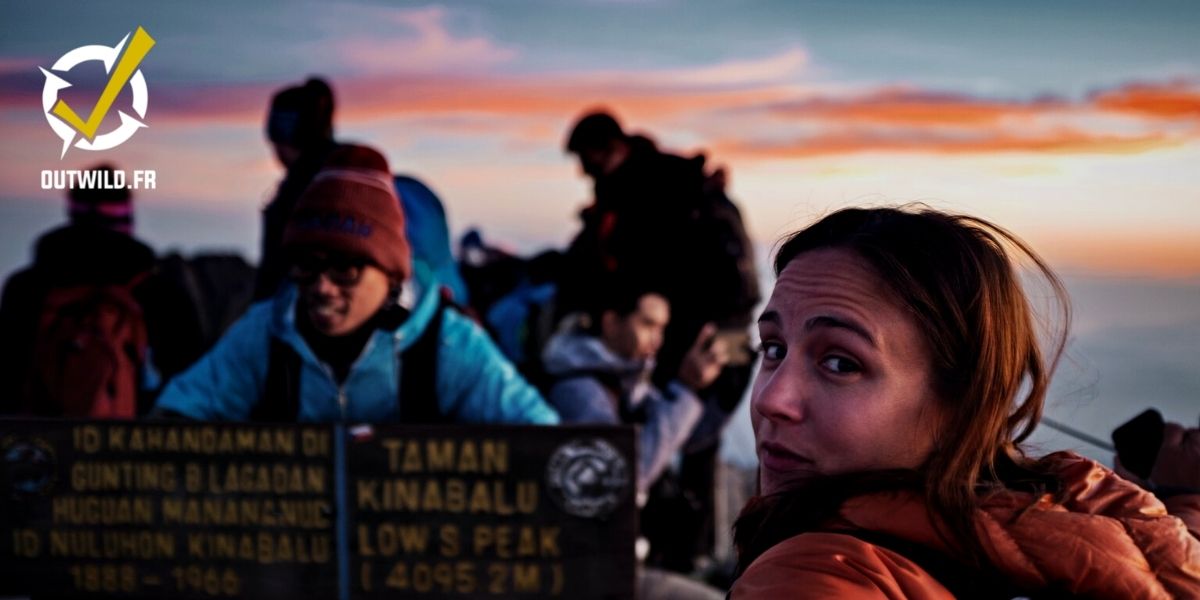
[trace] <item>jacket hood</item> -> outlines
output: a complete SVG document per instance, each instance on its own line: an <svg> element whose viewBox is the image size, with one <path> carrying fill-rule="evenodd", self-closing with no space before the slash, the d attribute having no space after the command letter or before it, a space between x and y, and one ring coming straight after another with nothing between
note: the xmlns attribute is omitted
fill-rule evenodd
<svg viewBox="0 0 1200 600"><path fill-rule="evenodd" d="M628 392L634 389L654 368L654 362L650 360L643 361L624 359L612 352L598 337L585 334L576 330L556 335L549 340L543 353L543 365L548 375L555 377L565 377L575 373L581 374L598 373L617 375L623 389Z"/></svg>

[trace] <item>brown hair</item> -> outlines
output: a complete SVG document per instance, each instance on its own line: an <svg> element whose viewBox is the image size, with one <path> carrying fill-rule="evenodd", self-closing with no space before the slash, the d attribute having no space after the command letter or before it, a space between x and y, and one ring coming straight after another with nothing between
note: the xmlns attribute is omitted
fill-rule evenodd
<svg viewBox="0 0 1200 600"><path fill-rule="evenodd" d="M874 473L835 478L798 493L811 498L818 489L826 497L819 501L768 497L748 504L736 526L741 569L776 542L818 525L822 516L828 516L850 495L883 488L910 487L923 494L930 511L977 566L986 559L974 530L972 516L980 495L992 489L1030 485L1043 488L1054 484L1018 446L1038 424L1051 375L1062 353L1071 315L1065 288L1045 262L1017 236L983 219L915 207L841 210L788 237L779 249L774 265L777 276L798 255L821 248L845 248L869 263L917 322L932 356L931 373L945 420L930 456L916 473ZM1014 265L1024 257L1049 285L1059 308L1058 329L1045 344L1039 340L1039 329Z"/></svg>

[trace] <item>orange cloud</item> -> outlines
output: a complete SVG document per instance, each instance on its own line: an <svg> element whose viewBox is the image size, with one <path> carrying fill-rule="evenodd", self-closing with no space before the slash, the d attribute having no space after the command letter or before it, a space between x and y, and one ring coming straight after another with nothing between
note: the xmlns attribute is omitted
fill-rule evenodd
<svg viewBox="0 0 1200 600"><path fill-rule="evenodd" d="M1193 277L1200 273L1200 243L1192 235L1163 232L1153 235L1122 234L1113 232L1087 235L1072 235L1062 230L1051 234L1046 234L1047 239L1038 246L1052 262L1071 265L1075 268L1099 273L1114 274L1136 274L1163 277Z"/></svg>
<svg viewBox="0 0 1200 600"><path fill-rule="evenodd" d="M819 156L869 152L892 153L977 154L1016 152L1094 154L1132 154L1176 146L1200 138L1200 127L1181 130L1178 126L1180 119L1200 125L1200 90L1175 83L1161 85L1133 84L1109 90L1078 101L1049 98L1022 101L986 100L962 94L942 94L905 88L889 88L854 96L813 98L762 107L762 111L774 118L777 127L757 139L752 133L726 136L713 145L720 152L751 159L799 159ZM1113 116L1124 118L1119 129L1112 128ZM788 127L796 130L789 137Z"/></svg>
<svg viewBox="0 0 1200 600"><path fill-rule="evenodd" d="M1087 112L1112 113L1132 113L1146 120L1200 118L1200 88L1181 82L1162 84L1134 83L1096 93L1080 101L1073 101L1051 97L1037 98L1029 101L977 98L966 94L944 93L901 87L884 88L859 95L811 98L764 107L768 113L794 119L911 126L951 126L970 127L992 125L1017 117L1058 116Z"/></svg>
<svg viewBox="0 0 1200 600"><path fill-rule="evenodd" d="M779 89L714 89L657 88L647 84L625 84L586 78L560 80L540 77L435 76L412 75L401 77L374 77L332 81L338 95L337 120L358 122L419 116L473 116L488 115L501 118L530 117L561 119L598 104L611 106L621 114L643 119L650 119L780 101L786 94ZM284 83L162 88L156 91L154 110L168 121L209 121L259 123L264 118L269 97Z"/></svg>
<svg viewBox="0 0 1200 600"><path fill-rule="evenodd" d="M792 50L754 60L721 62L696 68L670 70L563 72L504 76L469 72L416 72L346 76L332 81L339 95L337 121L356 125L417 123L423 136L480 134L520 143L555 143L571 117L594 105L609 105L637 129L668 123L674 132L683 124L691 138L719 151L747 158L796 158L862 152L936 153L1052 152L1065 153L1139 153L1200 139L1200 89L1186 83L1132 84L1102 91L1082 99L1042 98L1027 100L994 99L896 86L883 87L856 94L820 93L793 83L808 63L803 49ZM150 119L154 126L200 126L213 123L261 127L270 95L288 81L202 85L155 85ZM448 38L441 10L427 9L401 15L416 37L398 42L418 48L457 47L465 58L492 51L485 38ZM24 76L0 93L0 107L35 106L42 82ZM1181 120L1198 126L1180 129Z"/></svg>
<svg viewBox="0 0 1200 600"><path fill-rule="evenodd" d="M781 84L713 87L692 84L710 77L705 73L677 73L674 80L664 74L659 82L634 76L621 81L614 74L534 75L508 77L411 75L402 77L362 77L334 83L339 93L339 121L361 123L401 119L445 119L448 134L469 134L474 126L481 135L507 136L518 142L555 139L570 117L597 103L609 106L633 122L650 124L670 118L690 118L697 132L713 141L706 144L719 152L749 158L793 158L867 152L958 154L1010 152L1067 153L1137 153L1175 146L1197 136L1173 129L1174 122L1200 115L1200 94L1183 85L1131 85L1100 93L1079 101L1047 98L1024 101L995 100L891 87L854 97L818 97L795 101L796 89ZM168 120L219 120L258 124L264 116L266 101L277 85L254 85L166 91L171 97L158 103ZM1098 129L1078 122L1079 117L1134 116L1132 126L1118 132ZM796 66L799 55L764 61L760 74L782 76ZM421 124L425 135L437 134L437 120ZM723 124L738 121L736 131L721 133Z"/></svg>
<svg viewBox="0 0 1200 600"><path fill-rule="evenodd" d="M1060 130L1043 134L1024 136L1001 132L993 132L967 138L925 135L887 137L869 133L861 134L850 133L821 135L800 139L790 143L759 143L735 141L718 142L713 148L722 155L757 159L795 159L821 156L870 152L897 153L974 154L1016 152L1130 154L1179 145L1181 141L1159 133L1128 136L1092 134L1075 130Z"/></svg>
<svg viewBox="0 0 1200 600"><path fill-rule="evenodd" d="M976 99L965 95L927 92L903 88L885 88L862 96L847 98L818 98L768 107L768 111L786 117L824 121L846 121L900 125L931 126L974 126L994 124L1004 119L1061 110L1065 103L1054 99L1037 100L1026 103Z"/></svg>
<svg viewBox="0 0 1200 600"><path fill-rule="evenodd" d="M1134 113L1142 116L1175 119L1185 118L1200 119L1200 88L1180 82L1164 84L1133 84L1093 95L1092 102L1095 106L1104 110Z"/></svg>
<svg viewBox="0 0 1200 600"><path fill-rule="evenodd" d="M589 106L600 104L612 106L623 114L638 114L646 117L679 114L764 102L781 96L780 92L755 90L696 90L662 89L647 86L610 84L585 81L560 82L516 79L512 80L412 80L397 84L386 82L351 83L346 88L358 96L351 118L365 118L411 114L475 113L502 116L557 116L576 113Z"/></svg>

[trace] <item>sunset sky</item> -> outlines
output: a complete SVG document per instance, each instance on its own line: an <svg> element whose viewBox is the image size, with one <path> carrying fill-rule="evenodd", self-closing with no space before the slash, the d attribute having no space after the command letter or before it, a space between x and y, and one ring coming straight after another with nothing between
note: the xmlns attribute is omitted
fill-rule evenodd
<svg viewBox="0 0 1200 600"><path fill-rule="evenodd" d="M560 147L570 122L589 106L608 105L631 130L650 132L665 147L689 154L701 151L731 172L731 195L742 205L754 237L765 246L819 215L843 206L917 201L987 217L1022 235L1064 272L1191 279L1200 271L1200 2L711 2L573 1L415 3L5 2L0 28L0 204L3 272L26 261L29 241L60 218L62 192L39 189L41 169L79 168L108 159L127 169L157 169L160 189L139 193L140 232L158 248L232 247L253 258L257 251L258 212L282 174L263 141L262 122L271 92L315 73L329 78L338 95L337 135L381 147L396 171L418 175L442 196L455 233L472 224L520 251L564 244L576 230L575 211L589 199L590 187ZM140 24L158 41L141 66L149 87L148 127L119 149L101 153L72 149L60 160L61 143L48 126L41 105L44 68L75 46L115 43ZM93 101L103 82L99 62L73 70L71 97ZM115 109L100 131L116 125ZM114 108L129 107L128 90Z"/></svg>

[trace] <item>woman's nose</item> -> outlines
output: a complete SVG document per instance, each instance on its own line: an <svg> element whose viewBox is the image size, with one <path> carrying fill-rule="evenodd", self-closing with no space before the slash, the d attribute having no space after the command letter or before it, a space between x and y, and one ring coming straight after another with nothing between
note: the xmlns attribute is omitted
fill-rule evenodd
<svg viewBox="0 0 1200 600"><path fill-rule="evenodd" d="M759 371L752 392L751 404L753 409L763 417L777 421L790 421L797 422L803 420L805 414L804 401L808 386L803 375L786 363L769 372Z"/></svg>

